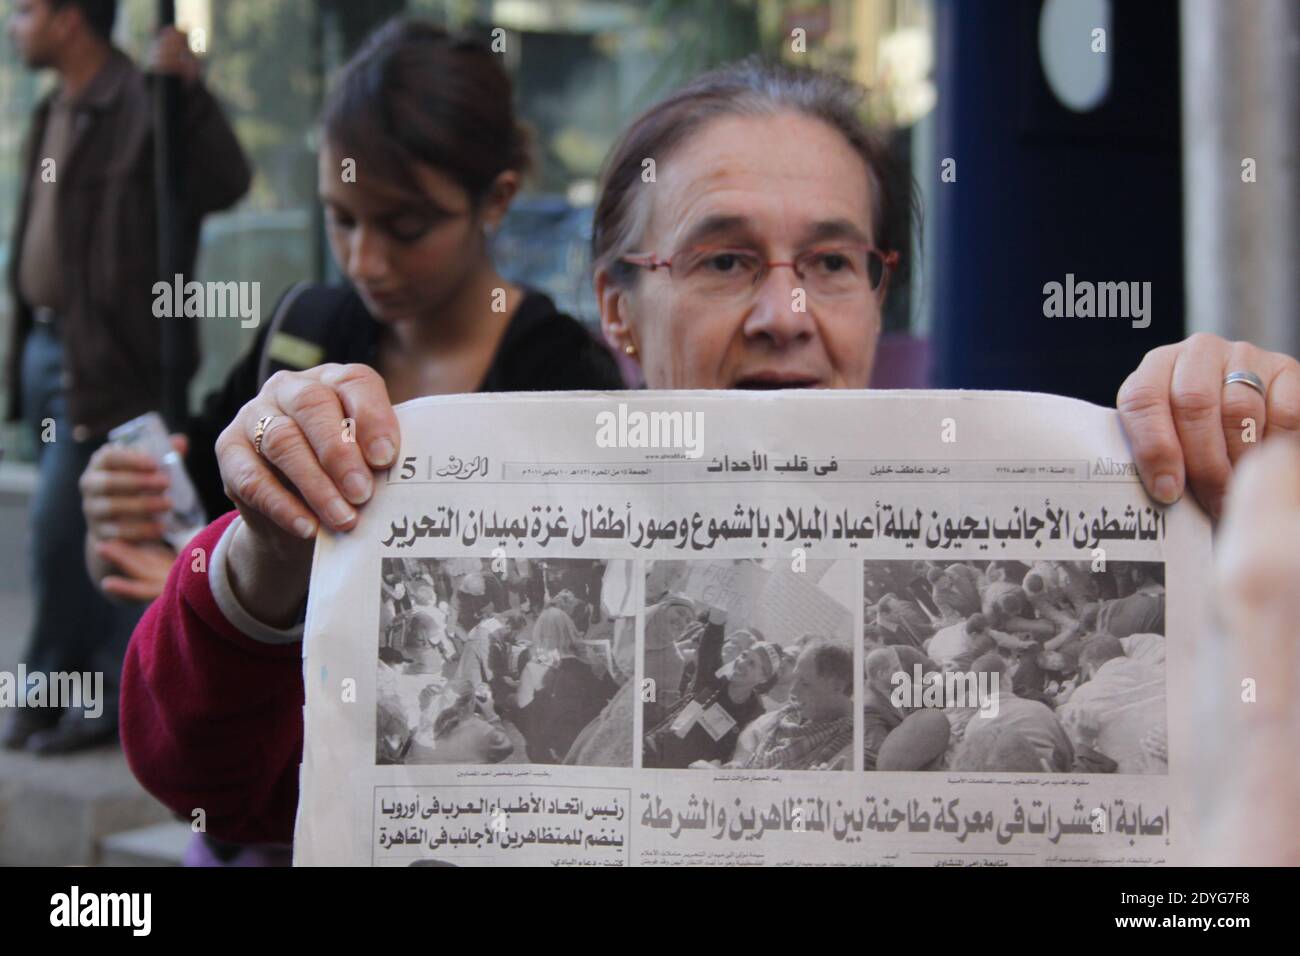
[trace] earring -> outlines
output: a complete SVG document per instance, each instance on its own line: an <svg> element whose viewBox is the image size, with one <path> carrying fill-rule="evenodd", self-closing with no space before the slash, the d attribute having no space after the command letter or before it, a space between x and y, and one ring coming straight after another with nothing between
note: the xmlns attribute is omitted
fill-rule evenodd
<svg viewBox="0 0 1300 956"><path fill-rule="evenodd" d="M631 357L637 355L637 349L635 345L631 343L629 343L624 346L624 351L627 356Z"/></svg>

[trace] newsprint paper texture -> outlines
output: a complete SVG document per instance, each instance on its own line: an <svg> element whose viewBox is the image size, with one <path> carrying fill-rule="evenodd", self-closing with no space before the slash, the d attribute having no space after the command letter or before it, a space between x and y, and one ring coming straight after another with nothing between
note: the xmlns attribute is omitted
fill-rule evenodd
<svg viewBox="0 0 1300 956"><path fill-rule="evenodd" d="M463 396L423 399L398 407L402 451L352 532L318 539L305 638L306 731L294 854L298 865L1160 865L1184 861L1197 840L1184 772L1192 759L1188 644L1205 625L1210 524L1191 501L1160 509L1141 490L1115 411L1043 394L943 391L752 393L690 391Z"/></svg>

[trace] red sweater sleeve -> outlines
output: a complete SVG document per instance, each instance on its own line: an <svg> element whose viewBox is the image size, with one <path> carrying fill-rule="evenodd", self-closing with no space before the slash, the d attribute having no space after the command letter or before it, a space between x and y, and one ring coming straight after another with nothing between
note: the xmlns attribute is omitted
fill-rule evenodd
<svg viewBox="0 0 1300 956"><path fill-rule="evenodd" d="M130 768L143 786L163 803L192 823L195 809L203 809L209 836L238 844L292 843L303 741L304 691L300 642L273 646L238 632L219 610L211 591L206 565L235 512L219 518L192 540L171 571L163 594L151 605L134 631L125 659L120 704L121 739ZM202 548L203 564L193 551Z"/></svg>

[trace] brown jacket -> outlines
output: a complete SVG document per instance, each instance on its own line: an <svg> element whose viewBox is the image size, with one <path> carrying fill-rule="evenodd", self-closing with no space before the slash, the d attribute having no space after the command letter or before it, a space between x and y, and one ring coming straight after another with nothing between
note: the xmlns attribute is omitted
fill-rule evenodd
<svg viewBox="0 0 1300 956"><path fill-rule="evenodd" d="M123 52L114 50L108 63L74 105L72 136L67 159L57 172L59 241L69 296L59 332L65 348L65 380L74 434L79 440L100 435L121 422L159 406L162 384L159 322L153 315L153 286L159 277L154 165L152 79L140 71ZM233 205L248 189L252 172L232 130L210 92L199 81L181 89L177 138L184 185L181 263L187 282L195 258L202 215ZM51 96L36 108L26 145L22 196L11 247L9 281L14 307L8 363L8 413L11 421L21 415L20 369L22 349L34 318L19 291L17 277L30 200L30 187L49 113ZM196 339L187 373L191 375L199 362Z"/></svg>

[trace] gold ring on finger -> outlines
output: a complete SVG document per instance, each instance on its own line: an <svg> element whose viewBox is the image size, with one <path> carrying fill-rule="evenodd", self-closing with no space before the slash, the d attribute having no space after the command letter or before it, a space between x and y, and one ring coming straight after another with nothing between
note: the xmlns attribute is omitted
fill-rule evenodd
<svg viewBox="0 0 1300 956"><path fill-rule="evenodd" d="M255 452L260 456L262 453L262 444L265 432L273 420L275 416L268 415L259 419L255 427L252 441Z"/></svg>

